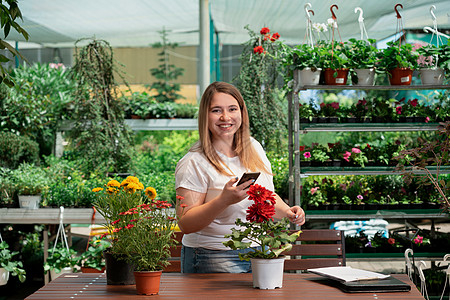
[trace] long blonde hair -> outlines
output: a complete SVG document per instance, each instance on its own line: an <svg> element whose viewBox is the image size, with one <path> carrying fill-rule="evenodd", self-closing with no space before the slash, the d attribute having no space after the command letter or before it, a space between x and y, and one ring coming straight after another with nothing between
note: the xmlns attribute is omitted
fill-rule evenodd
<svg viewBox="0 0 450 300"><path fill-rule="evenodd" d="M199 108L198 117L199 140L189 151L202 152L219 173L230 176L235 175L225 170L223 161L217 153L212 143L212 134L209 130L208 117L210 106L213 96L217 93L224 93L230 95L237 100L239 106L241 111L241 125L234 136L233 145L233 149L239 158L244 167L251 171L262 171L271 174L254 148L251 143L248 112L243 98L238 89L229 83L221 82L213 82L206 89L202 96Z"/></svg>

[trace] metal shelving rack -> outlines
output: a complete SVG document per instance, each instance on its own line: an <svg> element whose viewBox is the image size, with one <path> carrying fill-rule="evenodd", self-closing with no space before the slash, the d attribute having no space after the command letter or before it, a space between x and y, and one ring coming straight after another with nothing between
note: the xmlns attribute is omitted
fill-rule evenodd
<svg viewBox="0 0 450 300"><path fill-rule="evenodd" d="M299 80L297 72L294 72L294 79L293 90L288 97L289 106L288 107L289 113L288 117L289 143L289 197L290 205L301 205L300 191L301 177L316 175L387 175L395 173L393 167L337 168L306 168L303 172L300 165L300 134L304 134L310 132L325 132L360 131L364 132L375 131L432 131L437 130L437 123L424 124L404 123L352 123L300 124L299 111L299 92L309 90L441 90L450 89L449 85L439 85L387 86L342 86L324 85L302 86L298 84ZM447 168L440 173L450 173L450 169Z"/></svg>

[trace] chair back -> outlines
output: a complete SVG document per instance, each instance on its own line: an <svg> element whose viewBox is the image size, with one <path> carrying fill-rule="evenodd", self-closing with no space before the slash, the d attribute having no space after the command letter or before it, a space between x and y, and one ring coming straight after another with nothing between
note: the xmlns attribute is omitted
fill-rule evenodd
<svg viewBox="0 0 450 300"><path fill-rule="evenodd" d="M297 242L289 252L282 253L287 256L286 258L284 267L284 271L304 270L312 268L342 266L346 266L345 247L345 240L344 231L340 230L324 229L319 229L317 230L303 230L297 240Z"/></svg>
<svg viewBox="0 0 450 300"><path fill-rule="evenodd" d="M169 259L170 266L169 264L163 271L164 272L181 272L181 248L182 246L181 241L183 236L183 232L174 232L176 240L178 241L178 244L174 247L171 248L171 256Z"/></svg>

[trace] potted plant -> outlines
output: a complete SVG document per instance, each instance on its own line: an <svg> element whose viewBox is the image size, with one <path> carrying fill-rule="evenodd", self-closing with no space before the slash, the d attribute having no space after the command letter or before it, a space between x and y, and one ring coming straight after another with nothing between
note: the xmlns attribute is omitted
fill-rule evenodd
<svg viewBox="0 0 450 300"><path fill-rule="evenodd" d="M354 84L359 85L373 85L375 77L375 64L377 60L377 55L378 49L374 45L377 41L374 39L369 39L368 41L362 40L357 40L353 38L348 40L350 41L348 50L349 66L352 72L352 80Z"/></svg>
<svg viewBox="0 0 450 300"><path fill-rule="evenodd" d="M9 250L9 246L4 240L0 244L0 285L6 285L10 274L13 276L18 276L19 281L23 283L26 279L26 273L23 267L23 263L12 258L20 252L13 252Z"/></svg>
<svg viewBox="0 0 450 300"><path fill-rule="evenodd" d="M104 272L105 268L105 261L103 255L103 251L107 250L111 246L110 242L104 239L100 239L95 236L88 244L87 250L80 255L78 265L80 266L83 273L99 273Z"/></svg>
<svg viewBox="0 0 450 300"><path fill-rule="evenodd" d="M27 163L23 163L16 169L11 172L11 177L15 184L15 188L18 194L19 201L20 207L24 208L33 209L37 209L41 200L41 193L45 191L48 187L50 182L46 173L45 169L39 167L32 164Z"/></svg>
<svg viewBox="0 0 450 300"><path fill-rule="evenodd" d="M332 41L331 43L323 42L318 43L320 60L320 65L324 70L324 74L325 84L330 85L346 85L349 71L348 43Z"/></svg>
<svg viewBox="0 0 450 300"><path fill-rule="evenodd" d="M376 66L379 70L388 74L390 83L392 85L410 85L411 83L413 70L417 69L417 60L418 56L417 52L413 51L412 45L407 43L403 44L391 42L387 42L388 47L379 51L377 55L379 59Z"/></svg>
<svg viewBox="0 0 450 300"><path fill-rule="evenodd" d="M78 262L78 258L76 256L76 250L72 249L61 246L48 250L49 255L47 259L44 264L44 272L46 273L50 271L51 280L54 280L62 274L67 273L73 273L74 269Z"/></svg>
<svg viewBox="0 0 450 300"><path fill-rule="evenodd" d="M104 188L98 187L92 190L96 195L93 205L96 209L104 218L106 222L105 225L107 232L103 237L108 236L112 246L104 252L106 263L106 270L107 284L111 285L120 284L135 284L133 272L134 267L127 263L125 253L126 246L124 240L125 231L121 231L117 220L121 219L121 213L139 205L144 203L145 197L152 199L157 196L155 190L148 187L144 193L144 187L137 177L129 176L120 183L116 180L111 180L106 184Z"/></svg>
<svg viewBox="0 0 450 300"><path fill-rule="evenodd" d="M126 260L136 267L134 273L136 284L137 293L148 295L158 294L162 270L170 264L168 261L171 255L170 250L176 243L174 232L177 220L174 215L176 213L168 208L172 206L166 201L152 199L150 202L139 205L121 213L116 225L120 227L118 230L125 232L121 237L124 244L124 253Z"/></svg>
<svg viewBox="0 0 450 300"><path fill-rule="evenodd" d="M318 85L319 83L321 71L320 64L320 60L319 51L317 47L306 44L302 44L294 47L289 54L290 54L289 63L294 68L294 72L297 72L297 76L300 86L313 85Z"/></svg>
<svg viewBox="0 0 450 300"><path fill-rule="evenodd" d="M417 49L419 55L417 63L418 62L422 84L427 85L434 84L439 85L443 84L445 76L445 71L450 70L450 50L449 41L447 41L447 44L444 44L438 47L433 44L429 44L421 47Z"/></svg>
<svg viewBox="0 0 450 300"><path fill-rule="evenodd" d="M247 254L239 254L240 260L251 260L252 265L253 287L263 289L273 289L282 287L284 261L284 257L280 256L283 252L288 251L292 248L292 243L296 241L301 232L300 230L289 235L286 231L289 221L285 218L279 221L274 221L273 217L275 213L275 199L273 193L260 185L256 184L250 186L248 193L249 199L254 201L254 204L248 207L246 221L237 219L235 223L238 228L231 228L232 233L224 236L231 239L223 244L234 250L252 248Z"/></svg>

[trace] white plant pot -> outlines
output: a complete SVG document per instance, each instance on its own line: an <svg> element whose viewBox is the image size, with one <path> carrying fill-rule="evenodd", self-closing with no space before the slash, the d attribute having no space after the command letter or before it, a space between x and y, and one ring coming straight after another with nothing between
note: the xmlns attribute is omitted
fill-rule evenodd
<svg viewBox="0 0 450 300"><path fill-rule="evenodd" d="M19 200L19 204L21 208L32 209L37 209L39 208L39 204L41 200L41 195L18 195Z"/></svg>
<svg viewBox="0 0 450 300"><path fill-rule="evenodd" d="M318 85L319 83L322 68L318 68L314 71L311 70L311 68L306 68L302 70L297 69L296 71L298 75L297 75L299 86L314 85Z"/></svg>
<svg viewBox="0 0 450 300"><path fill-rule="evenodd" d="M252 272L253 282L253 287L261 289L269 289L282 288L283 279L284 263L285 257L280 257L273 259L251 259Z"/></svg>
<svg viewBox="0 0 450 300"><path fill-rule="evenodd" d="M66 274L73 273L72 268L68 267L61 269L61 272L57 273L56 272L54 269L50 269L50 274L51 280L54 280L63 274Z"/></svg>
<svg viewBox="0 0 450 300"><path fill-rule="evenodd" d="M445 72L444 70L440 68L429 69L423 68L425 69L420 69L420 74L421 80L423 85L442 85L445 76Z"/></svg>
<svg viewBox="0 0 450 300"><path fill-rule="evenodd" d="M4 268L0 268L0 286L5 285L6 285L9 279L9 271L8 271Z"/></svg>
<svg viewBox="0 0 450 300"><path fill-rule="evenodd" d="M361 86L372 86L374 85L375 73L375 69L373 68L369 68L371 69L356 69L354 70L358 79L358 82L354 85Z"/></svg>

